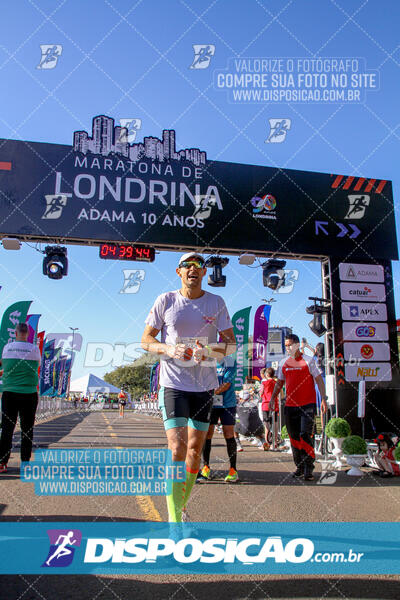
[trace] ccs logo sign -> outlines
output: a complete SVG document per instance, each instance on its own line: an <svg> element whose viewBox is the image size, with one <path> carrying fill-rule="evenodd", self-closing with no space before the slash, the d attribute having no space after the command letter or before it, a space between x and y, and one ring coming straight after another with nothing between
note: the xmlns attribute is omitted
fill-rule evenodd
<svg viewBox="0 0 400 600"><path fill-rule="evenodd" d="M356 328L356 336L359 337L374 337L376 332L376 331L375 327L371 326L360 326Z"/></svg>

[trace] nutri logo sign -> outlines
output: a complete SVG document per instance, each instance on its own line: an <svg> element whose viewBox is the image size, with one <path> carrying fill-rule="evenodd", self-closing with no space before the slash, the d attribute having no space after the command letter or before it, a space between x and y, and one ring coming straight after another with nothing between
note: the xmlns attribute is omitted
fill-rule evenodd
<svg viewBox="0 0 400 600"><path fill-rule="evenodd" d="M365 264L343 263L339 263L339 276L342 281L369 282L374 282L379 283L384 281L384 270L381 265Z"/></svg>
<svg viewBox="0 0 400 600"><path fill-rule="evenodd" d="M378 341L387 341L389 336L388 329L388 325L385 323L370 322L366 323L362 322L343 322L343 341L361 341L365 342Z"/></svg>
<svg viewBox="0 0 400 600"><path fill-rule="evenodd" d="M386 300L385 286L382 284L372 284L366 283L364 284L340 283L341 298L344 300L354 301L381 302L385 302Z"/></svg>
<svg viewBox="0 0 400 600"><path fill-rule="evenodd" d="M345 379L348 381L360 381L364 380L368 382L371 381L377 382L382 381L391 381L392 377L391 366L389 362L374 362L376 363L358 364L360 365L346 364L345 367Z"/></svg>
<svg viewBox="0 0 400 600"><path fill-rule="evenodd" d="M390 348L388 343L381 343L371 342L360 343L354 342L344 343L344 357L346 361L369 361L373 360L390 361Z"/></svg>
<svg viewBox="0 0 400 600"><path fill-rule="evenodd" d="M343 302L341 306L342 318L344 321L351 320L360 321L358 320L369 321L387 321L387 308L385 304L357 303L348 302L350 303Z"/></svg>

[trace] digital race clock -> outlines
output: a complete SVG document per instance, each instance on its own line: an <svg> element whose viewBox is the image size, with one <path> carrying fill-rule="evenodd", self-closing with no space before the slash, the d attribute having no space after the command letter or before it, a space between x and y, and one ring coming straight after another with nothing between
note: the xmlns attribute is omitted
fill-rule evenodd
<svg viewBox="0 0 400 600"><path fill-rule="evenodd" d="M155 259L155 249L151 247L147 247L140 245L124 244L104 243L100 245L99 257L103 259L119 260L142 261L153 262Z"/></svg>

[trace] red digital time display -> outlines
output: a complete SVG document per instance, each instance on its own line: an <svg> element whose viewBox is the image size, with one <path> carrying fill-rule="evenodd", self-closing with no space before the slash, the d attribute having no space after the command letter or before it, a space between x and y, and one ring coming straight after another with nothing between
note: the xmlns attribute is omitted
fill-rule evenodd
<svg viewBox="0 0 400 600"><path fill-rule="evenodd" d="M155 248L138 245L124 244L104 243L100 245L99 257L103 259L118 260L140 261L153 262L155 259Z"/></svg>

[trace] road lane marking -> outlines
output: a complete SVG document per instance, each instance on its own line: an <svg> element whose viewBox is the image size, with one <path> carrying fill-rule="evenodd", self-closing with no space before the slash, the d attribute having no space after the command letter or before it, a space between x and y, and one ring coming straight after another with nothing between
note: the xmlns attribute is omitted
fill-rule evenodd
<svg viewBox="0 0 400 600"><path fill-rule="evenodd" d="M136 501L140 509L148 521L156 521L161 522L162 520L161 516L154 504L150 496L135 496ZM108 419L104 413L102 413L105 420L107 424L107 429L113 429ZM117 435L112 431L110 436L117 437ZM116 449L123 449L123 447L116 447Z"/></svg>

